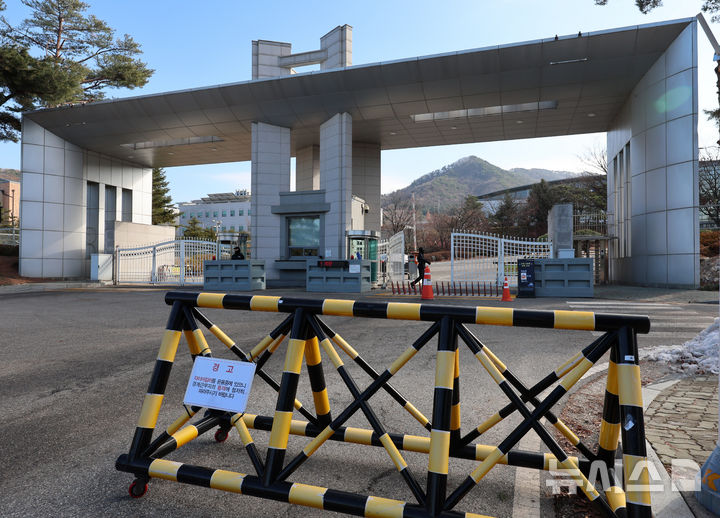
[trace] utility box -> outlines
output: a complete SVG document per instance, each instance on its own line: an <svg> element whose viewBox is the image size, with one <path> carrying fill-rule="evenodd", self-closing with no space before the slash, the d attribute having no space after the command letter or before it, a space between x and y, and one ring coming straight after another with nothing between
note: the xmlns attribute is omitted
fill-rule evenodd
<svg viewBox="0 0 720 518"><path fill-rule="evenodd" d="M518 259L517 263L518 279L518 298L535 298L535 267L533 259Z"/></svg>
<svg viewBox="0 0 720 518"><path fill-rule="evenodd" d="M113 254L91 254L91 264L90 279L93 281L113 281Z"/></svg>

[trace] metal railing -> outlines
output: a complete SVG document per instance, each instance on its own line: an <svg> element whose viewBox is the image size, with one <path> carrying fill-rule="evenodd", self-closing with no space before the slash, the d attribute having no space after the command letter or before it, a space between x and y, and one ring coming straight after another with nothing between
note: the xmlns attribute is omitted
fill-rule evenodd
<svg viewBox="0 0 720 518"><path fill-rule="evenodd" d="M116 250L116 269L115 280L117 284L159 284L183 286L188 285L202 285L204 280L204 260L221 259L229 259L231 255L231 246L209 241L183 240L174 240L166 242L138 247Z"/></svg>
<svg viewBox="0 0 720 518"><path fill-rule="evenodd" d="M577 233L582 230L595 232L603 236L608 236L607 215L605 211L592 211L594 212L576 213L573 214L573 232Z"/></svg>
<svg viewBox="0 0 720 518"><path fill-rule="evenodd" d="M16 227L4 227L0 229L0 244L13 245L19 245L20 233L20 229Z"/></svg>

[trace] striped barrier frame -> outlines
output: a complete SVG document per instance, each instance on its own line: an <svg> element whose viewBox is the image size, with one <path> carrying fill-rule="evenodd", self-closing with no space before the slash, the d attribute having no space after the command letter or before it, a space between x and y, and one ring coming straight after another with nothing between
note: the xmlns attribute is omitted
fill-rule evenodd
<svg viewBox="0 0 720 518"><path fill-rule="evenodd" d="M589 312L520 310L501 307L479 307L201 293L169 292L164 299L172 308L129 452L118 457L115 468L136 475L130 490L132 496L143 496L150 478L159 478L356 515L372 517L436 517L481 516L453 510L496 464L566 472L602 515L617 517L651 517L651 511L636 334L649 332L650 322L646 316L598 314ZM240 360L256 362L256 374L278 393L274 416L236 414L209 409L200 417L200 408L183 406L180 417L152 440L177 348L184 334L192 358L212 355L199 323ZM289 481L327 440L383 447L416 501L409 502L364 495ZM529 388L470 329L472 324L597 331L604 334ZM320 318L334 316L426 321L431 325L384 370L376 370L346 341ZM602 356L611 351L598 449L594 452L551 409ZM507 405L465 434L461 432L459 343L467 347L509 400ZM216 427L216 441L224 440L229 430L236 429L255 471L253 475L171 461L162 458ZM200 311L204 308L288 313L288 317L247 353ZM389 382L435 336L437 344L432 412L428 418ZM382 389L429 433L425 436L388 432L372 408L371 398ZM332 411L323 370L323 356L335 368L353 399L341 412ZM498 446L483 445L473 441L516 411L523 420ZM457 487L448 488L450 458L471 459L479 463ZM289 335L283 371L279 382L264 370L265 363ZM425 488L409 467L401 452L420 452L428 455ZM550 453L525 452L513 448L532 428L542 440ZM304 362L313 396L314 414L296 398ZM360 367L372 380L363 390L346 368L338 349ZM610 477L603 488L587 477L596 460L606 464ZM568 455L541 422L543 418L580 453L576 456ZM285 460L289 436L308 438L304 448L290 460ZM250 430L270 432L263 460ZM346 427L346 422L360 410L371 428ZM622 442L622 473L614 473L615 453ZM296 412L306 420L294 419ZM540 395L555 385L544 398Z"/></svg>

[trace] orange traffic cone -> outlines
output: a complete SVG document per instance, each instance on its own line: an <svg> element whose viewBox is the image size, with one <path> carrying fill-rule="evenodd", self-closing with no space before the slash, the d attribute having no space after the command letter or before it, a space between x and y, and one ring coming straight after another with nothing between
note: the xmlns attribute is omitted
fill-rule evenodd
<svg viewBox="0 0 720 518"><path fill-rule="evenodd" d="M430 267L426 265L424 273L424 277L421 295L421 300L433 300L434 296L432 284L431 279Z"/></svg>
<svg viewBox="0 0 720 518"><path fill-rule="evenodd" d="M512 301L512 299L509 288L507 276L506 276L504 281L503 292L501 301Z"/></svg>

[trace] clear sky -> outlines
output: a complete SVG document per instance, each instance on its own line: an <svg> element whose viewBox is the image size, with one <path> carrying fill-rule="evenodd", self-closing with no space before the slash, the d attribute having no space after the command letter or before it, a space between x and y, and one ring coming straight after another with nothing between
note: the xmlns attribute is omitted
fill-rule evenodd
<svg viewBox="0 0 720 518"><path fill-rule="evenodd" d="M143 89L109 91L110 97L125 97L249 80L251 76L251 40L262 39L291 42L294 53L319 48L319 37L338 25L347 24L353 26L353 64L362 64L537 39L694 16L699 12L702 0L665 0L663 6L644 16L638 11L633 0L610 0L607 6L595 6L593 0L511 0L387 1L365 0L356 2L303 0L249 2L230 0L207 0L200 2L185 0L86 0L91 6L89 11L105 21L120 34L128 33L142 46L144 59L156 72ZM468 155L474 154L504 168L531 167L580 171L584 168L578 157L594 145L605 143L604 134L386 151L382 153L382 189L384 193L405 186L418 177ZM201 166L171 168L167 170L174 202L188 201L212 192L223 192L250 187L250 163L243 162ZM699 36L699 98L701 110L717 108L713 52L701 30ZM0 167L20 168L20 144L0 144ZM717 139L717 129L701 115L699 123L700 146L713 145ZM5 14L12 23L18 23L28 12L19 0L9 0ZM719 37L720 24L710 24Z"/></svg>

